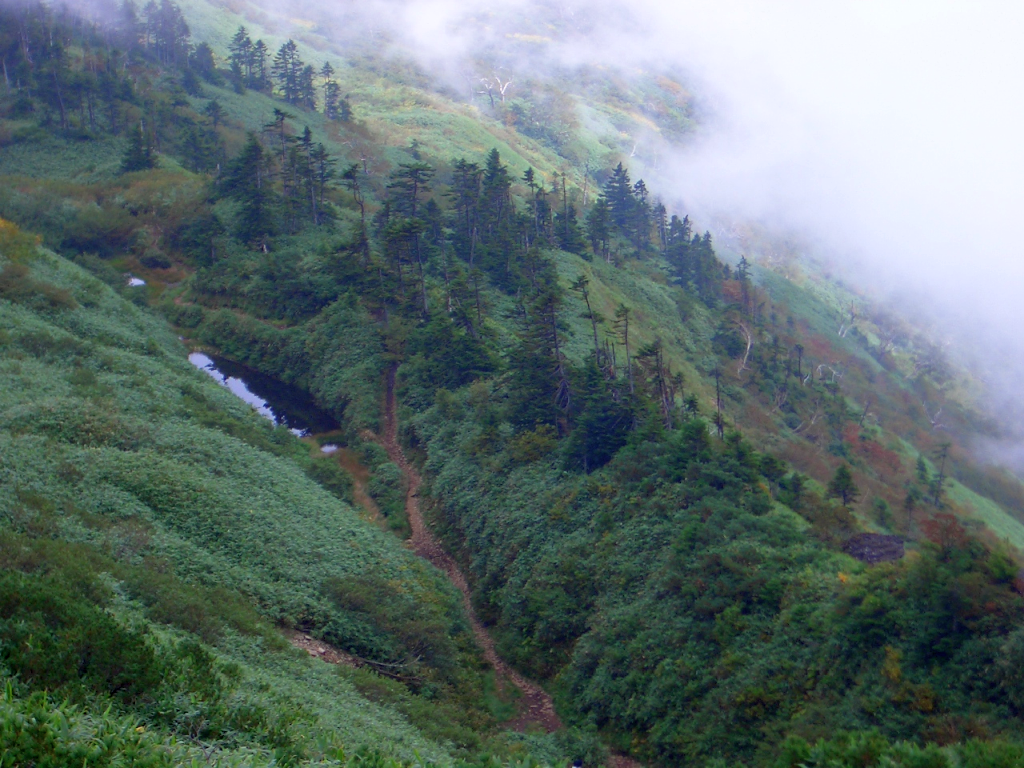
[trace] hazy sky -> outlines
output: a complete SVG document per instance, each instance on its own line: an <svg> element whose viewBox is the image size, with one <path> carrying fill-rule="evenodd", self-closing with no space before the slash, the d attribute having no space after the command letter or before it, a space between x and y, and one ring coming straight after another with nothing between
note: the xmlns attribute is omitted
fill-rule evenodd
<svg viewBox="0 0 1024 768"><path fill-rule="evenodd" d="M718 119L705 140L677 160L674 182L695 205L775 218L818 236L871 271L910 281L947 304L998 324L1015 317L1024 283L1024 255L1017 229L1024 205L1024 3L787 3L717 2L704 11L677 5L670 10L652 2L648 9L658 44L691 70L715 101Z"/></svg>

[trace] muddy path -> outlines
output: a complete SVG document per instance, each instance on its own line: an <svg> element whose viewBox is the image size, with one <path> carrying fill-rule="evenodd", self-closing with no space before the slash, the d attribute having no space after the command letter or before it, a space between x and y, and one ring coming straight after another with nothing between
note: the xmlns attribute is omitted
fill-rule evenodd
<svg viewBox="0 0 1024 768"><path fill-rule="evenodd" d="M402 472L407 482L405 509L412 533L409 543L416 554L426 559L444 572L461 593L465 610L471 624L474 635L488 663L494 668L500 684L508 682L520 691L522 697L518 716L507 725L519 732L538 727L550 733L562 728L551 698L543 688L522 676L501 659L487 630L477 617L471 604L469 584L455 561L433 537L425 523L419 501L419 489L423 481L416 469L408 460L399 444L395 399L396 366L392 366L386 375L383 414L383 430L375 438Z"/></svg>

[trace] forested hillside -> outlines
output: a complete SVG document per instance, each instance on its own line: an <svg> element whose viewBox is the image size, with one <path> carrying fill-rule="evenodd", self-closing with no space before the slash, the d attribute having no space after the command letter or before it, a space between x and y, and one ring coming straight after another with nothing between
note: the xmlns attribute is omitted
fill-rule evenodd
<svg viewBox="0 0 1024 768"><path fill-rule="evenodd" d="M357 34L323 35L325 20L288 20L265 8L168 1L93 7L88 14L31 2L0 8L4 87L0 108L0 566L0 671L6 686L0 729L17 763L109 765L130 754L143 764L427 764L638 760L648 765L1012 766L1024 762L1024 600L1018 575L1024 543L1024 486L1011 474L972 460L971 441L998 433L971 374L948 361L928 334L800 261L761 259L754 235L720 248L710 232L648 188L629 158L631 130L680 141L698 119L685 85L665 75L528 70L512 78L496 65L503 52L479 51L470 99L400 54L378 55ZM564 726L551 735L529 726L514 690L488 667L458 593L441 570L412 554L410 503L415 503L468 578L473 607L505 660L552 693ZM308 393L341 427L301 438L259 416L186 360L198 348ZM535 45L541 22L507 13L508 46ZM288 646L295 633L327 644L342 664L330 666ZM397 438L425 481L418 489L384 437L397 424Z"/></svg>

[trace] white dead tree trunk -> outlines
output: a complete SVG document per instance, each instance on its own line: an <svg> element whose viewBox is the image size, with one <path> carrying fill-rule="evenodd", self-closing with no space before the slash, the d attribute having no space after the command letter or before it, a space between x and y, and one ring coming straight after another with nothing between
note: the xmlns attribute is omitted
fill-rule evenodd
<svg viewBox="0 0 1024 768"><path fill-rule="evenodd" d="M744 323L737 322L737 326L740 328L746 340L746 349L743 358L737 371L737 375L738 375L747 369L747 364L752 347L754 342L753 335Z"/></svg>
<svg viewBox="0 0 1024 768"><path fill-rule="evenodd" d="M515 78L511 75L504 83L499 75L496 72L493 76L494 83L499 93L502 104L504 104L506 100L506 93L512 86Z"/></svg>

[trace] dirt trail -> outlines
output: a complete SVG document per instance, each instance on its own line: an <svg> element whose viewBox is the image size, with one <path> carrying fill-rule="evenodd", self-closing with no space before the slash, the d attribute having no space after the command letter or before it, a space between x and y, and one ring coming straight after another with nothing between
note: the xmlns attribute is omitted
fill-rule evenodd
<svg viewBox="0 0 1024 768"><path fill-rule="evenodd" d="M394 391L396 367L389 368L386 378L383 431L377 439L406 477L408 487L405 504L405 508L412 533L410 543L415 553L428 560L445 573L462 594L464 606L475 636L488 662L495 669L499 682L508 681L522 693L520 715L508 725L516 730L523 731L538 726L550 733L563 727L555 711L551 697L538 685L524 678L502 660L497 653L492 638L476 616L471 603L469 585L453 558L445 552L426 527L419 503L419 490L422 481L420 475L407 459L399 443Z"/></svg>

